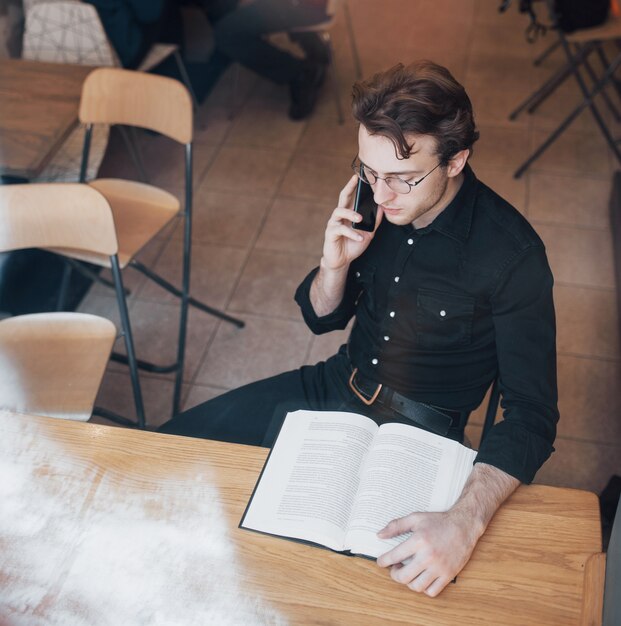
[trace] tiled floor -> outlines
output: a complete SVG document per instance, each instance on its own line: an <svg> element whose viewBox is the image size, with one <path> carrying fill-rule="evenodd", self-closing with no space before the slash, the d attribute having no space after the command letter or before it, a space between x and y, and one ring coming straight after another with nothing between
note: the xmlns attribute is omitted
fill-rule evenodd
<svg viewBox="0 0 621 626"><path fill-rule="evenodd" d="M561 421L555 454L538 475L539 482L601 491L611 473L621 474L621 422L619 337L608 204L612 173L617 165L586 112L520 180L513 180L512 172L577 99L576 87L567 83L534 115L508 121L508 112L560 63L560 55L553 56L539 69L530 62L551 40L529 46L522 35L528 20L513 8L505 15L498 14L498 0L349 0L352 21L365 75L398 62L424 57L446 64L471 93L481 137L471 163L479 177L512 202L527 216L544 239L556 280ZM344 333L314 338L306 328L291 297L298 282L319 259L324 223L349 172L349 163L356 150L355 126L350 121L339 127L330 91L326 86L313 119L298 124L287 120L287 92L242 71L236 118L228 120L229 84L226 77L201 109L196 141L194 245L192 295L247 320L242 331L195 310L191 311L184 402L187 408L237 385L326 357L344 340ZM131 310L140 356L164 360L174 355L177 307L168 295L137 276L125 277L132 289ZM182 187L181 150L160 138L145 136L143 142L153 182L179 194ZM149 425L156 426L169 416L172 392L171 377L142 375ZM128 414L132 412L129 379L125 368L111 364L98 403ZM169 230L143 253L166 277L178 274L179 234ZM347 30L341 14L334 36L343 102L355 77ZM112 142L101 175L135 176L135 171L123 150ZM112 293L95 286L82 308L115 318ZM470 435L476 441L480 414L474 415Z"/></svg>

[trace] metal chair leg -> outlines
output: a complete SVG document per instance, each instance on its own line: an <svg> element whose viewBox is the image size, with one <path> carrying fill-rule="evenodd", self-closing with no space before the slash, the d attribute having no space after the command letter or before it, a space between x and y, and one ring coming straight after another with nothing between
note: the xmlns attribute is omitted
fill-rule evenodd
<svg viewBox="0 0 621 626"><path fill-rule="evenodd" d="M132 260L130 264L132 267L140 271L160 286L179 298L182 296L182 291L145 266L140 261ZM189 304L205 312L230 323L240 328L245 327L245 322L209 306L190 296L188 299Z"/></svg>
<svg viewBox="0 0 621 626"><path fill-rule="evenodd" d="M334 57L334 50L329 32L323 32L322 36L328 48L329 54L329 62L328 64L331 76L330 75L331 80L334 100L337 113L337 118L340 125L344 124L344 115L339 90L340 83L339 81L338 74Z"/></svg>
<svg viewBox="0 0 621 626"><path fill-rule="evenodd" d="M553 52L558 48L561 44L560 40L558 40L553 43L545 50L533 61L533 65L537 67L540 66L543 61Z"/></svg>
<svg viewBox="0 0 621 626"><path fill-rule="evenodd" d="M345 19L349 37L357 80L362 78L362 73L361 64L352 22L348 2L344 0L344 9Z"/></svg>
<svg viewBox="0 0 621 626"><path fill-rule="evenodd" d="M115 283L117 300L120 314L129 367L136 411L138 428L144 429L146 424L145 419L144 407L138 372L133 339L127 306L127 304L123 290L123 283L117 255L111 257L112 265L112 271Z"/></svg>
<svg viewBox="0 0 621 626"><path fill-rule="evenodd" d="M66 307L67 298L71 279L72 268L69 262L66 259L63 270L63 274L59 291L57 298L56 307L56 312L64 311Z"/></svg>
<svg viewBox="0 0 621 626"><path fill-rule="evenodd" d="M195 112L198 110L199 106L198 100L193 88L184 62L178 49L174 53L174 57L178 67L183 82L187 88L192 98L193 106Z"/></svg>
<svg viewBox="0 0 621 626"><path fill-rule="evenodd" d="M621 65L621 53L620 53L594 87L589 91L576 67L574 73L584 96L583 101L578 105L548 137L539 147L514 173L514 178L518 178L527 170L530 165L542 155L547 149L578 116L583 111L588 107L592 112L595 120L620 164L621 162L621 152L615 140L611 134L593 101L595 97L608 83L610 78Z"/></svg>

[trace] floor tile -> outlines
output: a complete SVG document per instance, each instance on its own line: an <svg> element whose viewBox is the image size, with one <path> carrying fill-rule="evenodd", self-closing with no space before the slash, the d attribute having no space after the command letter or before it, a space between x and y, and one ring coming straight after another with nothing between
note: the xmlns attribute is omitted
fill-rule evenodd
<svg viewBox="0 0 621 626"><path fill-rule="evenodd" d="M136 414L131 382L129 374L115 371L106 371L95 405L116 413L128 419L135 420ZM141 375L140 381L145 413L147 428L151 429L156 427L169 419L171 415L174 382ZM105 419L94 417L92 421L105 424L115 425L115 423Z"/></svg>
<svg viewBox="0 0 621 626"><path fill-rule="evenodd" d="M547 224L542 224L533 219L533 225L542 239L546 247L549 262L556 282L613 289L615 285L614 264L611 234L606 231L586 228L560 227L554 227Z"/></svg>
<svg viewBox="0 0 621 626"><path fill-rule="evenodd" d="M325 199L333 202L335 207L340 192L351 176L350 160L341 156L323 155L319 158L312 154L297 154L294 158L285 178L278 192L283 195L312 200Z"/></svg>
<svg viewBox="0 0 621 626"><path fill-rule="evenodd" d="M477 78L467 77L465 85L472 102L473 109L475 113L475 120L477 124L500 126L505 125L515 129L524 129L530 127L531 119L526 115L519 116L515 121L509 120L509 115L519 104L524 96L523 91L516 88L508 89L496 89L494 84L479 78L477 73L473 75Z"/></svg>
<svg viewBox="0 0 621 626"><path fill-rule="evenodd" d="M142 140L140 145L144 155L145 166L149 179L149 183L158 186L176 186L182 188L185 184L185 165L184 146L163 136L152 136L146 135ZM207 168L212 161L216 153L216 146L196 143L193 150L193 179L194 189L198 186Z"/></svg>
<svg viewBox="0 0 621 626"><path fill-rule="evenodd" d="M254 147L262 149L266 148L291 152L296 146L304 129L302 125L291 120L279 110L276 115L273 107L254 107L246 106L236 117L233 121L232 127L226 138L225 145L231 147Z"/></svg>
<svg viewBox="0 0 621 626"><path fill-rule="evenodd" d="M529 138L524 129L502 126L479 125L480 138L475 145L472 161L475 170L480 166L513 171L528 154L529 148Z"/></svg>
<svg viewBox="0 0 621 626"><path fill-rule="evenodd" d="M557 350L559 354L576 355L615 359L619 358L619 331L616 296L613 291L560 285L555 285L554 294L557 322Z"/></svg>
<svg viewBox="0 0 621 626"><path fill-rule="evenodd" d="M274 202L256 243L256 248L309 255L319 258L321 254L326 226L334 207L328 202L319 203L280 197Z"/></svg>
<svg viewBox="0 0 621 626"><path fill-rule="evenodd" d="M289 162L290 153L277 150L235 147L222 147L205 178L205 187L211 190L229 191L243 193L256 193L263 196L273 194Z"/></svg>
<svg viewBox="0 0 621 626"><path fill-rule="evenodd" d="M306 362L310 365L327 359L336 354L341 345L346 344L351 330L351 324L347 329L334 331L321 335L317 335L313 336L312 342L309 354Z"/></svg>
<svg viewBox="0 0 621 626"><path fill-rule="evenodd" d="M475 166L473 161L473 165L476 176L493 190L516 208L520 212L530 217L530 215L527 211L527 207L531 206L527 203L527 182L526 177L517 180L513 177L512 172L504 168L497 169L486 165ZM475 151L478 150L475 143Z"/></svg>
<svg viewBox="0 0 621 626"><path fill-rule="evenodd" d="M138 300L131 304L130 321L137 358L159 365L166 365L176 363L179 332L179 305ZM184 373L183 380L191 380L195 375L218 324L217 318L190 307L188 319ZM126 355L124 340L119 340L114 349ZM176 373L161 374L161 377L173 379ZM123 365L118 365L112 369L127 368Z"/></svg>
<svg viewBox="0 0 621 626"><path fill-rule="evenodd" d="M609 228L610 221L608 203L612 185L610 177L596 179L592 178L550 174L543 174L532 172L528 177L529 203L529 217L534 220L551 224L584 226L605 230Z"/></svg>
<svg viewBox="0 0 621 626"><path fill-rule="evenodd" d="M190 290L193 297L211 306L220 307L224 306L233 289L246 255L245 249L196 243L192 248L191 286ZM176 239L169 242L153 269L157 272L166 280L177 286L181 285L181 273L182 243ZM138 294L141 299L152 300L163 302L176 302L177 298L150 280Z"/></svg>
<svg viewBox="0 0 621 626"><path fill-rule="evenodd" d="M559 436L585 440L606 444L617 442L621 445L621 397L618 392L621 381L621 364L617 361L573 357L561 355L558 360L559 398L559 409L561 417L558 427Z"/></svg>
<svg viewBox="0 0 621 626"><path fill-rule="evenodd" d="M193 221L193 241L206 244L215 244L246 248L253 242L264 219L271 199L255 194L244 194L229 192L221 192L211 191L206 185L202 185L196 193L194 204ZM175 233L178 238L182 236L182 229L178 228Z"/></svg>
<svg viewBox="0 0 621 626"><path fill-rule="evenodd" d="M215 397L220 395L226 391L225 389L201 385L192 385L189 390L183 404L183 409L184 411L197 406Z"/></svg>
<svg viewBox="0 0 621 626"><path fill-rule="evenodd" d="M304 278L318 264L318 257L307 257L303 255L263 250L255 250L249 257L228 308L232 311L242 315L249 313L281 318L286 317L301 320L300 308L294 300L295 291Z"/></svg>
<svg viewBox="0 0 621 626"><path fill-rule="evenodd" d="M612 175L612 165L607 145L601 133L584 132L568 129L530 166L530 171L550 173L566 173L581 176L591 174L599 176ZM544 131L532 130L531 149L533 153L546 140L550 134Z"/></svg>
<svg viewBox="0 0 621 626"><path fill-rule="evenodd" d="M338 122L335 115L324 114L320 116L313 116L307 124L298 147L299 152L305 154L333 154L341 156L345 160L351 162L358 152L358 125L349 115L341 126Z"/></svg>
<svg viewBox="0 0 621 626"><path fill-rule="evenodd" d="M298 367L302 364L310 341L310 334L303 322L246 316L246 328L238 329L223 325L219 328L206 359L195 380L197 384L228 388L232 388Z"/></svg>
<svg viewBox="0 0 621 626"><path fill-rule="evenodd" d="M621 445L608 445L596 444L569 439L559 438L554 444L556 450L540 470L535 479L536 483L589 490L599 494L613 474L621 475Z"/></svg>

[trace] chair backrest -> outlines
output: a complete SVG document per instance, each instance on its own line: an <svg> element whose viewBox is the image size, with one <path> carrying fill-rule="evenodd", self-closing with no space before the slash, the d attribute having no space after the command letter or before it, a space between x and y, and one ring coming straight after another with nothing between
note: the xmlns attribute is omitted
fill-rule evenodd
<svg viewBox="0 0 621 626"><path fill-rule="evenodd" d="M193 134L193 113L191 97L186 87L177 80L161 76L117 68L99 68L90 73L83 85L79 114L80 122L87 124L120 124L145 128L158 132L183 144L191 143Z"/></svg>
<svg viewBox="0 0 621 626"><path fill-rule="evenodd" d="M76 0L46 1L26 5L25 25L22 54L23 58L41 61L99 66L112 66L119 65L118 58L108 40L96 9L93 5Z"/></svg>
<svg viewBox="0 0 621 626"><path fill-rule="evenodd" d="M618 504L609 542L606 560L606 566L603 615L603 622L604 626L621 624L621 598L619 592L621 588L621 499Z"/></svg>
<svg viewBox="0 0 621 626"><path fill-rule="evenodd" d="M107 201L101 193L85 184L59 183L42 183L38 184L8 185L0 186L0 252L31 248L61 248L93 252L110 256L117 253L118 245L111 209Z"/></svg>

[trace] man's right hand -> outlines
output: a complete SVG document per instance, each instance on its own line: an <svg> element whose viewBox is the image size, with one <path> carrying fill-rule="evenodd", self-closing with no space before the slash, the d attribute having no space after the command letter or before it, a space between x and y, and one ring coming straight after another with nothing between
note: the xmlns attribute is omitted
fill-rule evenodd
<svg viewBox="0 0 621 626"><path fill-rule="evenodd" d="M321 265L322 270L332 272L346 271L352 261L360 256L367 248L374 236L375 232L369 232L353 229L350 223L362 221L361 215L353 211L353 206L358 177L354 174L339 194L338 206L333 211L326 227ZM382 209L378 207L375 229L376 230L382 218Z"/></svg>
<svg viewBox="0 0 621 626"><path fill-rule="evenodd" d="M334 311L340 303L344 294L347 275L350 263L364 252L372 240L383 215L382 210L378 206L375 229L372 233L353 229L350 223L361 221L361 216L352 210L358 177L354 175L340 193L338 205L334 210L326 227L323 250L323 254L320 264L320 269L314 280L310 290L310 300L316 315L321 317Z"/></svg>

